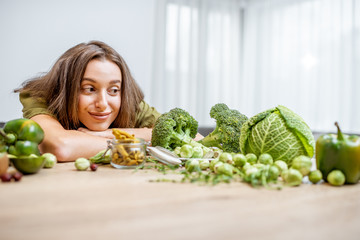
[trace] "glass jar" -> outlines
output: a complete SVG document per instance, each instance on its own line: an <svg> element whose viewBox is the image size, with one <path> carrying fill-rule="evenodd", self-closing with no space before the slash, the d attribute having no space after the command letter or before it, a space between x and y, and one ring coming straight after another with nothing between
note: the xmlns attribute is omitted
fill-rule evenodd
<svg viewBox="0 0 360 240"><path fill-rule="evenodd" d="M120 168L124 169L135 168L143 165L146 159L146 145L144 139L137 138L135 141L131 139L113 139L109 145L111 149L112 155L111 161L111 165L116 168Z"/></svg>

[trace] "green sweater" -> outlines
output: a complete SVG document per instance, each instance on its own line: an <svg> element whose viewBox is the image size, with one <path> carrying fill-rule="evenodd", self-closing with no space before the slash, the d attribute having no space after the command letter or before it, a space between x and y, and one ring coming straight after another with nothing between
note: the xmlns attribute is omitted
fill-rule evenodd
<svg viewBox="0 0 360 240"><path fill-rule="evenodd" d="M49 115L55 118L58 118L49 112L47 104L44 99L32 97L29 92L21 92L19 96L21 102L23 106L23 118L30 118L36 115L43 114ZM140 111L136 115L135 124L134 128L140 128L147 127L151 128L154 124L157 118L161 115L154 107L150 107L144 100L140 104Z"/></svg>

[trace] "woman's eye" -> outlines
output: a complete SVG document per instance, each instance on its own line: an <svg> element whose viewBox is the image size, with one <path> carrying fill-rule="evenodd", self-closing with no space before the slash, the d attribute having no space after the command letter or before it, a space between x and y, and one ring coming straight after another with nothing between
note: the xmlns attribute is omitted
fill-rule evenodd
<svg viewBox="0 0 360 240"><path fill-rule="evenodd" d="M109 94L112 95L117 95L118 94L120 90L117 88L112 88L109 90Z"/></svg>
<svg viewBox="0 0 360 240"><path fill-rule="evenodd" d="M86 87L82 88L82 91L85 93L91 93L95 92L95 88L91 87Z"/></svg>

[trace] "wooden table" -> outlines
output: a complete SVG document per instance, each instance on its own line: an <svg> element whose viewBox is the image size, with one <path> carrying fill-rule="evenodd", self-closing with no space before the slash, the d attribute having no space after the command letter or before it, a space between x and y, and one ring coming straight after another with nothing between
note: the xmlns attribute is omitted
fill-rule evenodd
<svg viewBox="0 0 360 240"><path fill-rule="evenodd" d="M61 163L50 169L43 169L37 174L25 176L20 182L0 183L0 240L23 239L139 239L289 239L360 239L360 184L340 187L333 187L324 183L319 185L303 184L299 187L287 187L280 190L255 189L244 183L221 184L214 186L203 186L187 183L151 182L165 176L155 170L123 170L101 165L96 172L89 171L81 172L75 170L74 163ZM183 176L175 174L164 177L178 180Z"/></svg>

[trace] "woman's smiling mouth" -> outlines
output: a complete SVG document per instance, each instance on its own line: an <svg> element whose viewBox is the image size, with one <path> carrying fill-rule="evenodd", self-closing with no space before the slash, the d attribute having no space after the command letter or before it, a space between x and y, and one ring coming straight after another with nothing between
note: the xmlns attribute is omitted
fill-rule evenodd
<svg viewBox="0 0 360 240"><path fill-rule="evenodd" d="M110 117L111 113L111 112L106 113L90 112L89 111L89 115L95 119L98 120L106 120Z"/></svg>

